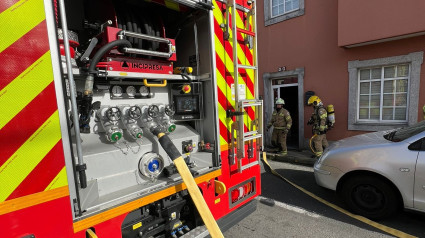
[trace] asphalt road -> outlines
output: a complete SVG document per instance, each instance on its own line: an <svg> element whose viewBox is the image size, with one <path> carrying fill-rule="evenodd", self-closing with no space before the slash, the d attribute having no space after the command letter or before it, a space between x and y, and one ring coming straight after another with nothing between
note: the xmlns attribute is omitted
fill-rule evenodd
<svg viewBox="0 0 425 238"><path fill-rule="evenodd" d="M262 195L259 199L257 211L252 214L224 233L224 237L341 237L394 237L367 224L363 223L340 212L310 197L282 180L276 176L266 172L262 166ZM347 207L339 200L334 192L320 187L316 185L312 167L273 161L269 161L270 165L280 174L305 189L326 200L343 208ZM379 221L379 223L417 237L425 237L425 215L401 211L394 217ZM272 199L276 204L272 205L268 199Z"/></svg>

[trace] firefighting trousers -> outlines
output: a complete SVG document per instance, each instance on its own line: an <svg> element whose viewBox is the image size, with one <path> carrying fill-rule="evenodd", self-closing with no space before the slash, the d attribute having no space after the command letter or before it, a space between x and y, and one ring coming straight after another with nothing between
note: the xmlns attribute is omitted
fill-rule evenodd
<svg viewBox="0 0 425 238"><path fill-rule="evenodd" d="M287 132L284 131L286 130L280 129L273 129L272 136L272 145L279 147L281 147L280 148L282 152L286 152L287 151L286 140L287 136Z"/></svg>
<svg viewBox="0 0 425 238"><path fill-rule="evenodd" d="M326 149L329 145L328 142L326 138L326 134L321 134L323 135L317 135L313 138L314 146L316 152L316 156L321 156L325 147Z"/></svg>

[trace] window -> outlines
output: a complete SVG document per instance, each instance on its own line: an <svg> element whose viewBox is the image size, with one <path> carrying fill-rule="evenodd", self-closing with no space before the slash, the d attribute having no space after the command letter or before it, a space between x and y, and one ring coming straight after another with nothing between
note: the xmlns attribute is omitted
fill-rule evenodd
<svg viewBox="0 0 425 238"><path fill-rule="evenodd" d="M275 17L290 12L294 10L299 9L299 1L297 0L271 0L271 11L272 9L271 17Z"/></svg>
<svg viewBox="0 0 425 238"><path fill-rule="evenodd" d="M409 65L405 64L399 64L401 65L396 65L372 68L360 69L359 72L359 79L358 114L358 121L373 122L382 122L386 121L401 122L407 122L407 115L409 72Z"/></svg>
<svg viewBox="0 0 425 238"><path fill-rule="evenodd" d="M412 125L418 122L419 95L419 91L421 68L423 61L423 52L416 52L405 55L374 59L361 61L357 60L348 62L349 82L348 109L348 130L376 131L387 130Z"/></svg>
<svg viewBox="0 0 425 238"><path fill-rule="evenodd" d="M304 15L304 0L264 0L264 8L265 26L267 26L280 22L296 17Z"/></svg>

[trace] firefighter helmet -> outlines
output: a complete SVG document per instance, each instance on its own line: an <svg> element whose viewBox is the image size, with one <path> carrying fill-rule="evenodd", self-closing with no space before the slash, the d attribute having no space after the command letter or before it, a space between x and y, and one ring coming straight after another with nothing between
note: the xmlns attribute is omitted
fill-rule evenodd
<svg viewBox="0 0 425 238"><path fill-rule="evenodd" d="M279 104L284 105L285 103L283 99L282 98L278 98L275 103L277 106Z"/></svg>
<svg viewBox="0 0 425 238"><path fill-rule="evenodd" d="M308 99L308 105L313 105L315 106L320 104L321 102L321 100L318 96L314 95L312 96Z"/></svg>

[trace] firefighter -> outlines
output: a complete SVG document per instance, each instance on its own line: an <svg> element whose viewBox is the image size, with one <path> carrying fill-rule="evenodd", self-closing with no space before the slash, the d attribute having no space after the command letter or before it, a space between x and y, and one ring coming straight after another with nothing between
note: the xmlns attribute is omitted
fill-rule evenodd
<svg viewBox="0 0 425 238"><path fill-rule="evenodd" d="M328 143L326 138L327 126L327 112L322 103L319 97L314 95L309 98L308 103L309 106L313 106L314 110L313 114L308 122L308 125L312 125L313 132L313 136L312 140L314 144L314 149L315 157L319 158L322 154L324 149L328 147Z"/></svg>
<svg viewBox="0 0 425 238"><path fill-rule="evenodd" d="M272 139L272 145L280 148L280 156L287 156L287 150L286 141L287 135L292 125L292 119L289 112L283 107L285 103L283 99L278 98L275 103L275 109L272 115L271 122L266 126L268 131L272 125L273 126Z"/></svg>

